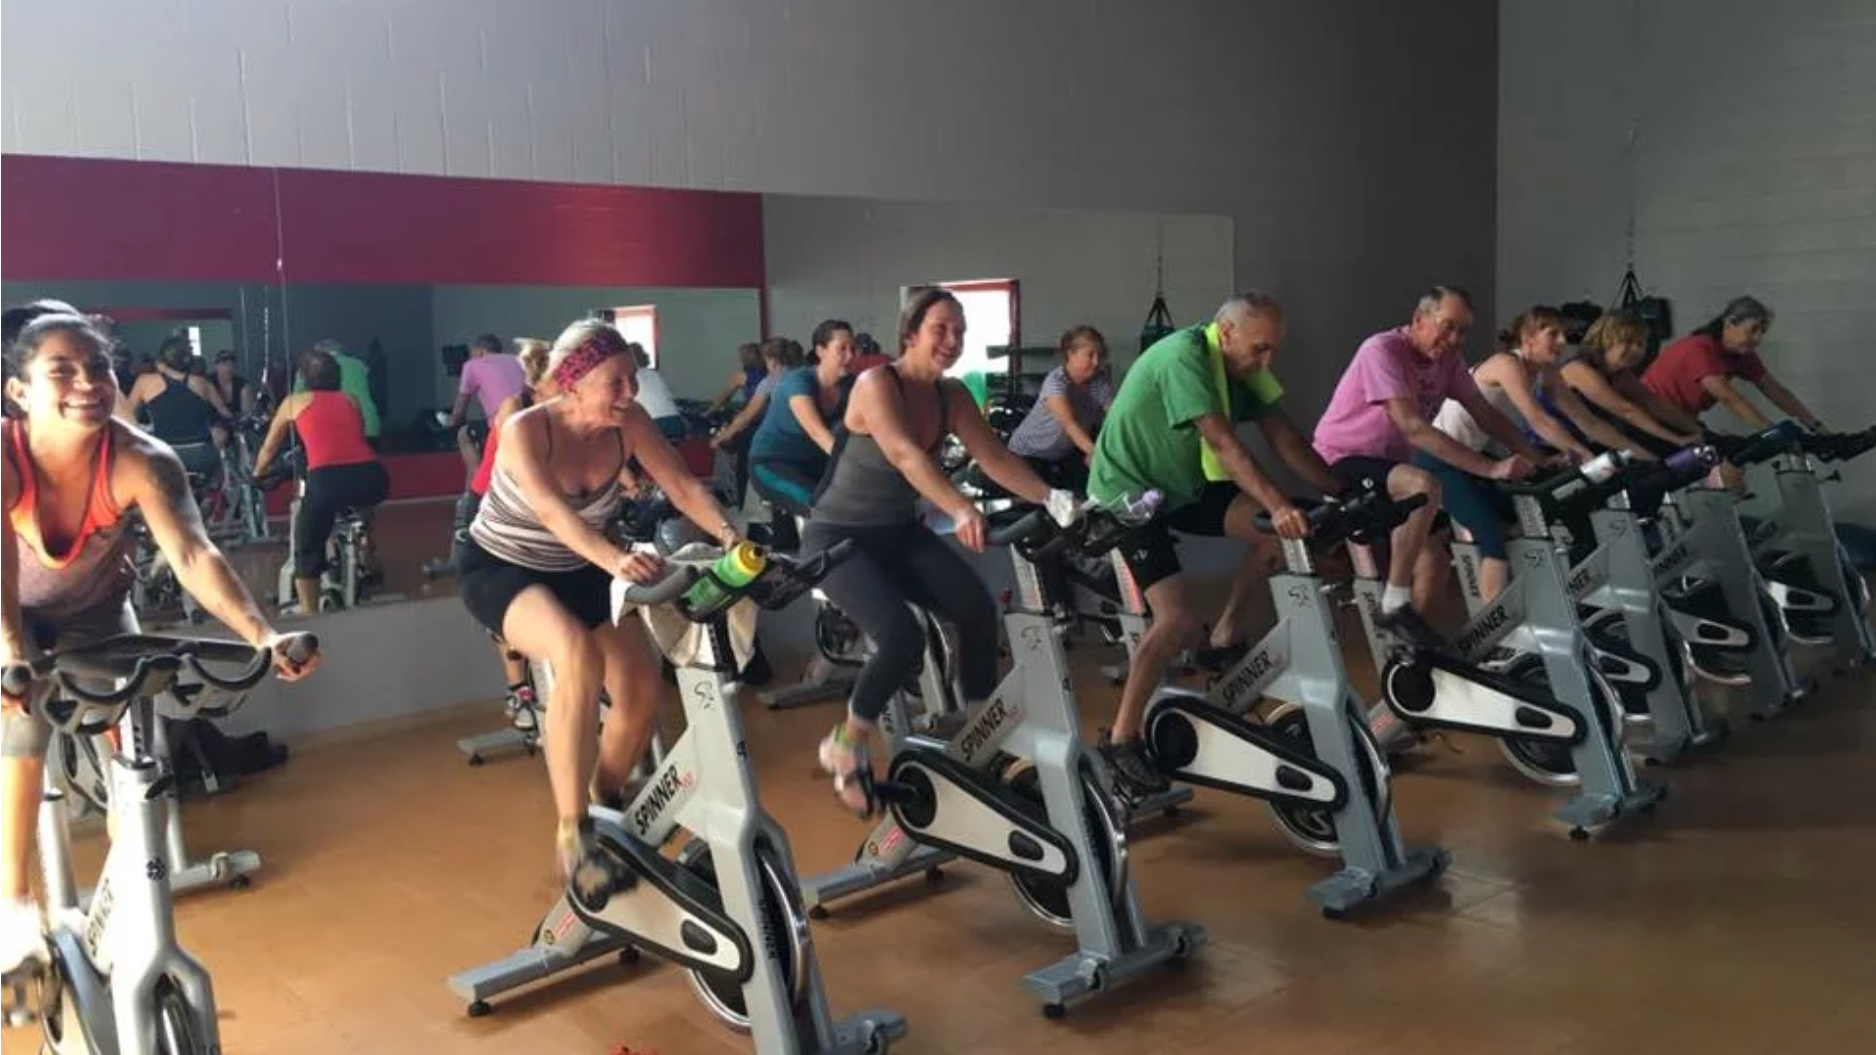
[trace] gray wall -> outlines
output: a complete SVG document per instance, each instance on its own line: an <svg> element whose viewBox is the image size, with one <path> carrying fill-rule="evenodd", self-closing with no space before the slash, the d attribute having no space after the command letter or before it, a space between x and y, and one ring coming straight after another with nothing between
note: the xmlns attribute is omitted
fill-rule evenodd
<svg viewBox="0 0 1876 1055"><path fill-rule="evenodd" d="M825 317L843 318L877 337L892 353L901 286L945 280L1012 278L1019 280L1022 336L1025 345L1051 345L1068 326L1085 323L1101 328L1122 365L1137 351L1137 336L1154 294L1156 252L1164 250L1167 299L1182 326L1207 318L1232 287L1232 230L1229 218L1000 206L771 195L764 200L764 235L772 330L806 341L813 327Z"/></svg>
<svg viewBox="0 0 1876 1055"><path fill-rule="evenodd" d="M1748 292L1769 302L1778 314L1763 351L1771 369L1831 424L1848 429L1876 421L1868 400L1868 334L1876 328L1876 7L1864 0L1814 0L1777 6L1746 0L1621 0L1504 0L1500 13L1498 303L1502 317L1531 302L1590 298L1610 304L1624 269L1627 217L1634 202L1636 268L1646 287L1671 299L1679 331L1696 327L1732 296ZM1840 518L1876 520L1876 463L1850 465L1832 498Z"/></svg>
<svg viewBox="0 0 1876 1055"><path fill-rule="evenodd" d="M0 119L0 148L15 152L611 183L858 197L1226 214L1233 220L1235 280L1275 290L1293 308L1284 379L1308 411L1321 403L1359 338L1400 320L1418 289L1434 279L1472 284L1492 303L1496 10L1493 0L1304 2L1289 0L962 0L935 8L914 0L723 0L702 4L561 0L549 5L412 0L389 6L242 0L9 0L0 71L8 106ZM94 61L78 79L49 39L83 40Z"/></svg>
<svg viewBox="0 0 1876 1055"><path fill-rule="evenodd" d="M569 322L584 317L590 309L653 303L658 308L658 369L677 396L701 399L713 397L736 363L735 349L741 343L758 339L760 332L760 296L754 289L650 289L603 287L563 287L436 286L432 291L432 326L438 343L466 343L480 332L493 332L503 337L532 336L552 341ZM453 401L457 379L438 374L439 400Z"/></svg>

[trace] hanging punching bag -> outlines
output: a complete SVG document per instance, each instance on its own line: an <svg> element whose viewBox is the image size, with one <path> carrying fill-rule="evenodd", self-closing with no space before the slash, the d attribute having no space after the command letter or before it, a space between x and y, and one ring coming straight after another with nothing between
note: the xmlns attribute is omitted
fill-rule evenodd
<svg viewBox="0 0 1876 1055"><path fill-rule="evenodd" d="M1647 353L1650 361L1663 344L1674 336L1670 301L1660 296L1644 296L1632 265L1625 273L1616 298L1618 307L1635 313L1647 324L1649 333Z"/></svg>
<svg viewBox="0 0 1876 1055"><path fill-rule="evenodd" d="M1162 293L1157 292L1140 334L1140 350L1143 354L1150 346L1174 331L1175 325Z"/></svg>

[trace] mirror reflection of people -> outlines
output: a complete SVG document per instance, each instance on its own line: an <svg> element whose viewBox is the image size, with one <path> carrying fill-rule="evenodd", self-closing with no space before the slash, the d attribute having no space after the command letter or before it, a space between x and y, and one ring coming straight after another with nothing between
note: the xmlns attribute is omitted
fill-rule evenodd
<svg viewBox="0 0 1876 1055"><path fill-rule="evenodd" d="M445 424L448 429L458 428L465 421L467 409L472 398L479 404L484 421L492 423L503 403L523 390L525 386L523 369L516 356L505 354L501 340L493 334L485 333L475 336L470 345L470 358L462 365L458 395Z"/></svg>
<svg viewBox="0 0 1876 1055"><path fill-rule="evenodd" d="M338 340L324 339L314 343L313 349L329 356L337 363L340 371L339 390L359 408L367 441L375 450L379 442L381 423L379 410L371 394L369 365L363 360L350 354ZM297 374L292 391L298 393L308 390L303 370Z"/></svg>
<svg viewBox="0 0 1876 1055"><path fill-rule="evenodd" d="M230 416L226 405L207 378L191 372L198 359L188 338L174 335L161 342L154 371L138 379L127 396L127 412L146 417L151 433L174 449L188 471L205 477L215 474L220 466L219 449L227 443L227 433L220 424Z"/></svg>
<svg viewBox="0 0 1876 1055"><path fill-rule="evenodd" d="M636 342L629 342L628 346L638 367L636 376L638 387L636 401L652 419L662 435L674 443L684 439L689 431L669 384L653 364L651 357L644 347Z"/></svg>
<svg viewBox="0 0 1876 1055"><path fill-rule="evenodd" d="M238 358L233 349L222 349L215 358L214 367L210 380L223 405L233 416L243 417L252 413L257 399L256 387L245 377L240 374Z"/></svg>
<svg viewBox="0 0 1876 1055"><path fill-rule="evenodd" d="M745 404L754 397L756 389L768 373L761 354L761 344L754 342L746 342L737 347L738 364L707 409L706 416L713 416L735 405Z"/></svg>
<svg viewBox="0 0 1876 1055"><path fill-rule="evenodd" d="M265 478L290 431L296 432L306 454L306 479L294 526L294 587L301 614L318 613L321 580L327 564L327 544L338 515L347 508L371 508L383 502L388 495L389 477L366 438L364 420L356 404L341 391L341 369L334 356L316 349L302 355L299 374L305 390L289 395L279 406L255 460L254 476Z"/></svg>
<svg viewBox="0 0 1876 1055"><path fill-rule="evenodd" d="M471 525L459 572L459 593L471 616L527 658L550 663L554 677L546 714L545 748L556 819L555 858L563 879L568 878L582 855L580 827L590 796L605 801L618 795L647 746L662 693L661 666L639 619L612 622L610 580L652 581L663 575L660 558L615 544L603 532L622 504L622 476L634 460L683 515L726 547L739 540L734 524L636 402L636 362L619 331L599 320L573 322L553 344L546 371L558 392L503 421L489 485ZM612 704L602 730L597 709L602 686Z"/></svg>
<svg viewBox="0 0 1876 1055"><path fill-rule="evenodd" d="M205 530L182 465L168 446L112 415L118 394L110 358L112 340L76 313L6 313L9 414L0 426L0 490L4 490L4 517L0 519L0 665L21 662L55 648L82 645L139 629L129 601L134 583L132 516L139 516L184 589L244 642L273 648L275 670L286 681L310 673L317 657L299 665L286 657L282 641ZM30 694L0 698L0 807L5 835L0 847L0 968L8 972L42 951L40 913L32 898L28 872L43 789L43 757L53 731L44 714L28 705Z"/></svg>
<svg viewBox="0 0 1876 1055"><path fill-rule="evenodd" d="M551 398L557 390L547 372L550 349L548 342L534 338L517 338L514 342L517 360L523 368L525 387L501 403L491 421L478 466L467 490L457 504L453 528L450 566L459 570L463 567L469 529L487 492L498 454L502 427L513 415L543 399ZM541 702L534 698L525 662L503 642L496 640L494 646L504 671L508 709L520 729L531 732L534 713Z"/></svg>

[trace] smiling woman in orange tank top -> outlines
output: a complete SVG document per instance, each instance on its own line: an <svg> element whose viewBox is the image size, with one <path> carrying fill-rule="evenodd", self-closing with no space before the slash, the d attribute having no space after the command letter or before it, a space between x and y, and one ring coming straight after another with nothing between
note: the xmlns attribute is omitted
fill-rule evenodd
<svg viewBox="0 0 1876 1055"><path fill-rule="evenodd" d="M119 395L111 367L109 339L67 304L41 303L6 312L9 414L0 428L0 475L5 516L0 518L0 665L18 662L52 648L83 644L137 629L128 601L132 584L130 514L138 512L184 588L208 610L250 644L274 646L276 670L291 681L312 669L286 659L278 636L204 530L185 472L172 449L149 434L112 416ZM0 812L4 812L4 843L0 843L0 968L9 971L39 950L39 914L31 899L27 877L50 728L44 716L29 708L30 690L22 697L4 696L0 717Z"/></svg>

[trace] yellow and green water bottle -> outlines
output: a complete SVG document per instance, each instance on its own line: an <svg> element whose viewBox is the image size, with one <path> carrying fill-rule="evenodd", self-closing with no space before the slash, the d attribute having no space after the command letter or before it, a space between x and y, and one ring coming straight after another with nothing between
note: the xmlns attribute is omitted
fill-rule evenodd
<svg viewBox="0 0 1876 1055"><path fill-rule="evenodd" d="M687 606L694 612L713 612L727 601L732 593L753 581L767 566L767 555L764 549L752 542L740 541L727 549L689 589L684 597Z"/></svg>

